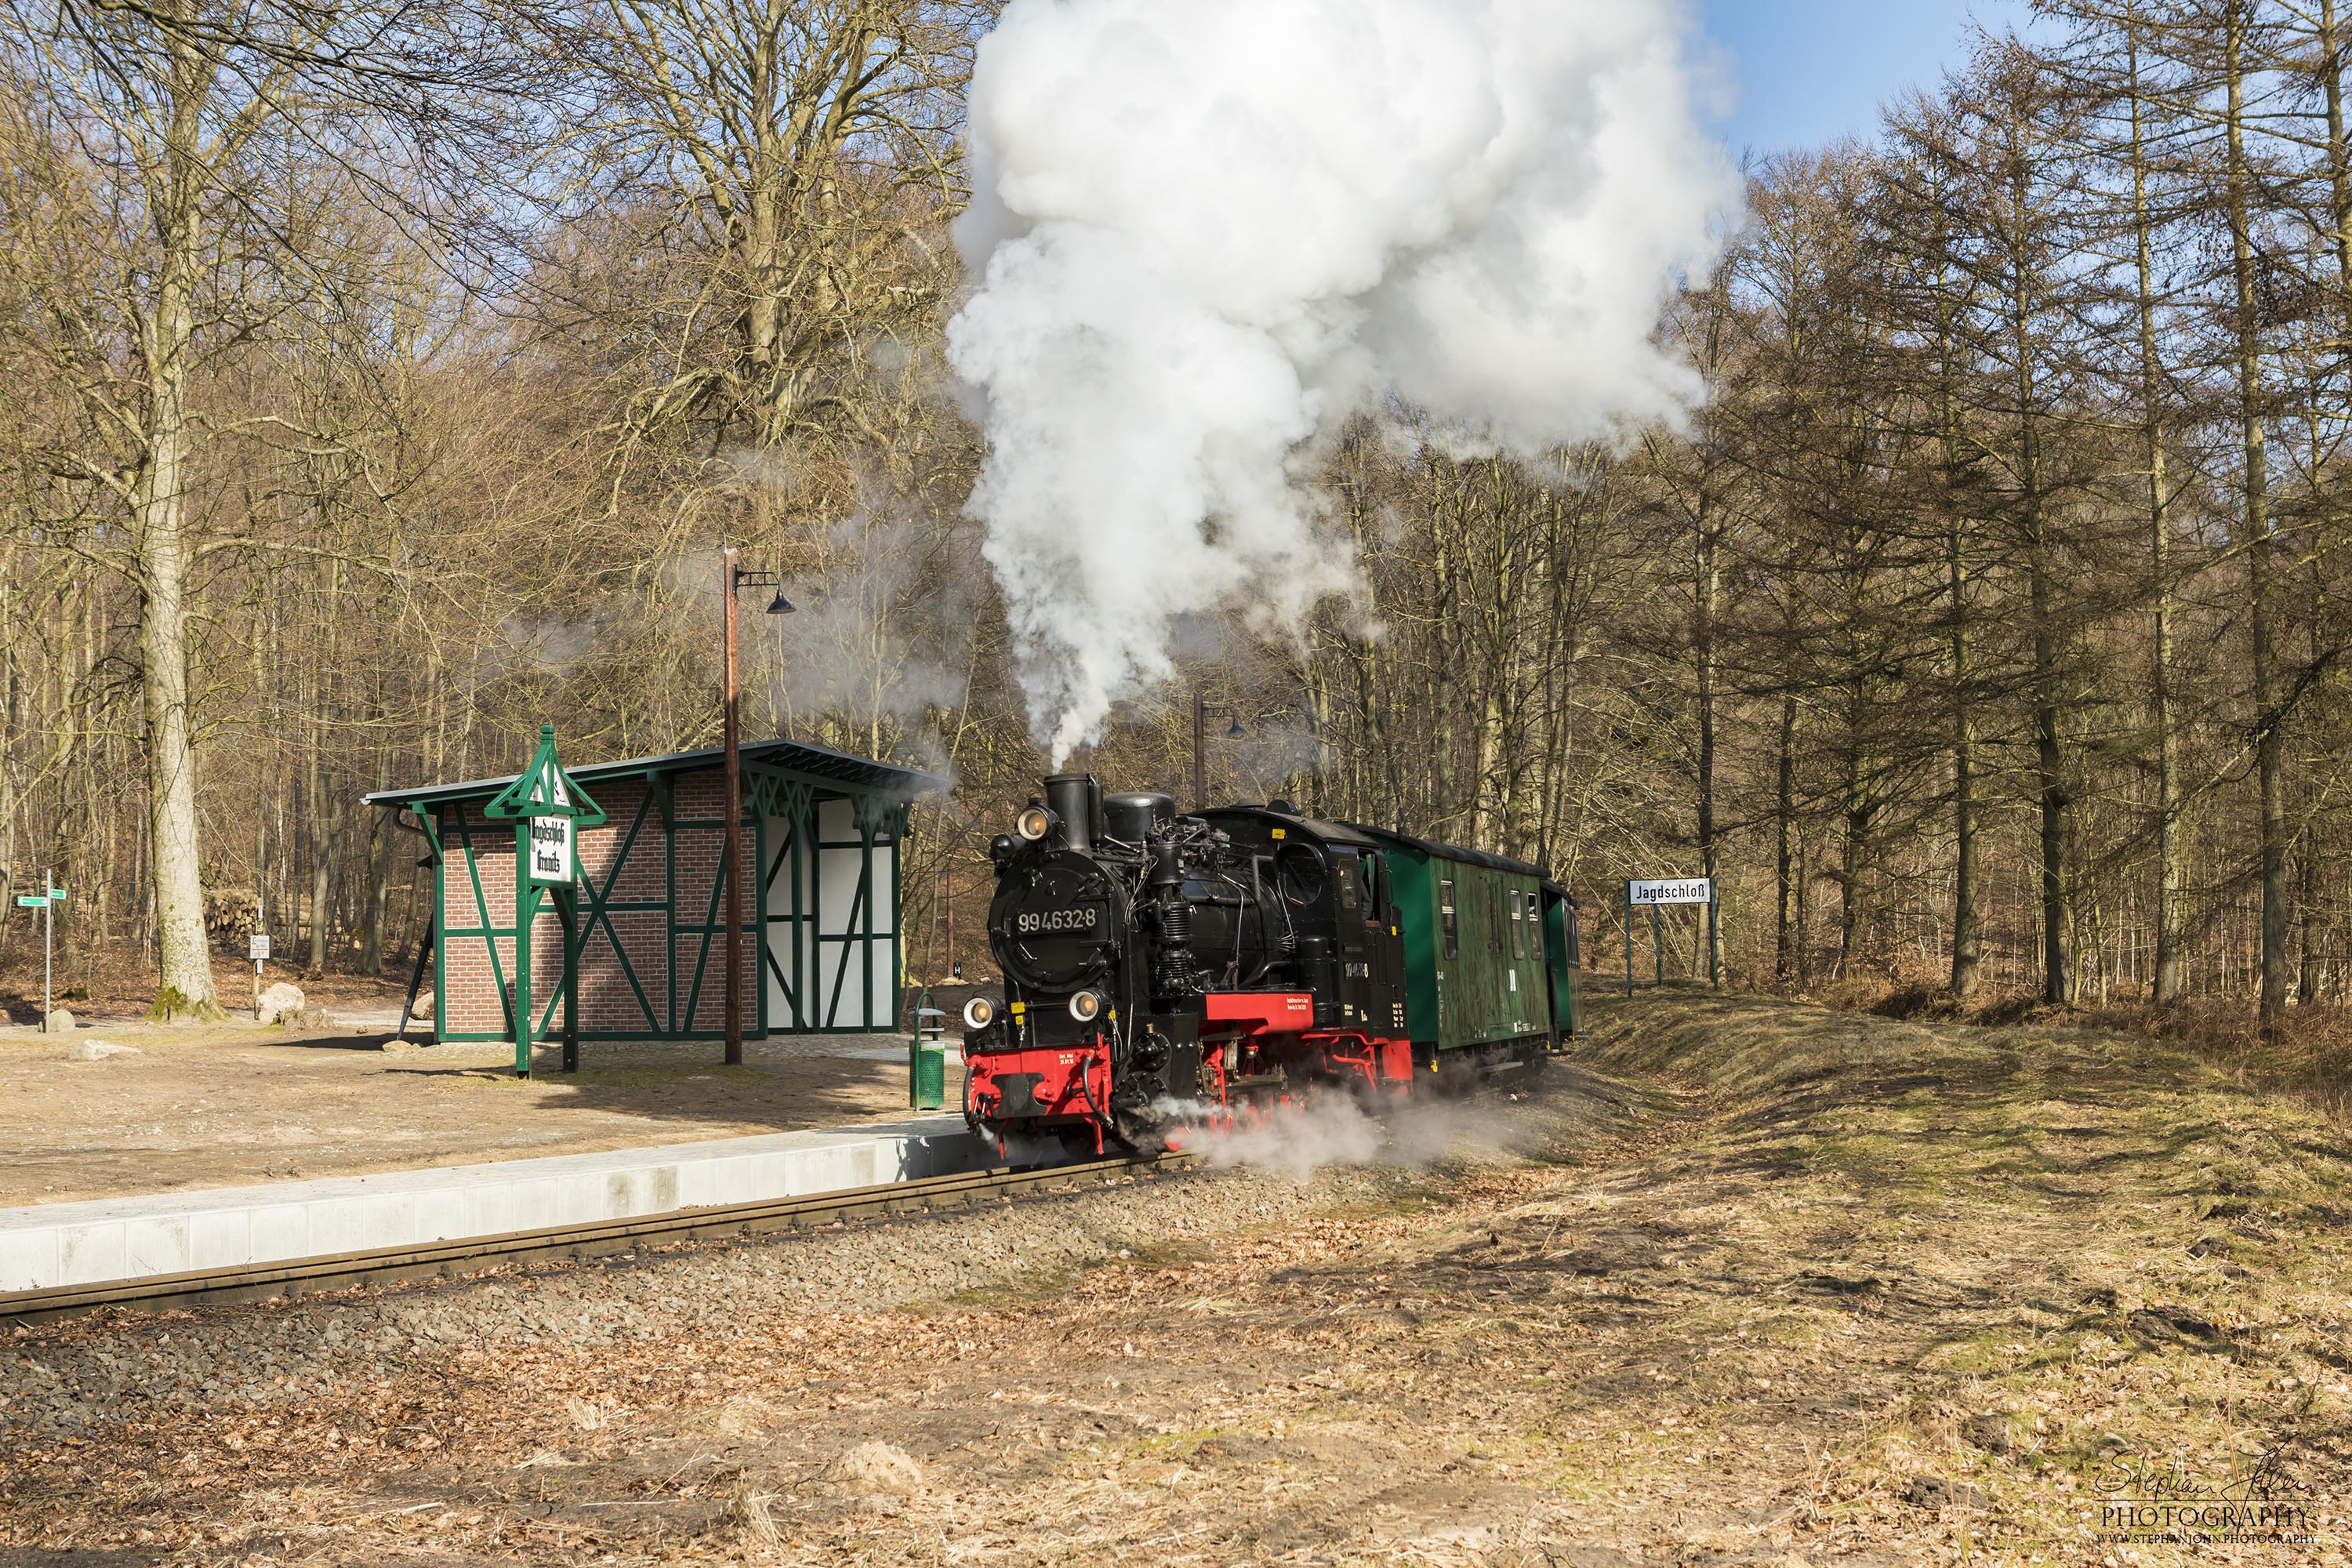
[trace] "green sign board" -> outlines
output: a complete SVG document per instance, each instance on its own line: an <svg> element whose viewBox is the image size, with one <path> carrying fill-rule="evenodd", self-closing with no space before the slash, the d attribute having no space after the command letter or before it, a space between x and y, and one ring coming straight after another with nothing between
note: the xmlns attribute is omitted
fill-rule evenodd
<svg viewBox="0 0 2352 1568"><path fill-rule="evenodd" d="M49 901L47 898L38 895L19 895L16 900L17 907L35 909L46 907Z"/></svg>

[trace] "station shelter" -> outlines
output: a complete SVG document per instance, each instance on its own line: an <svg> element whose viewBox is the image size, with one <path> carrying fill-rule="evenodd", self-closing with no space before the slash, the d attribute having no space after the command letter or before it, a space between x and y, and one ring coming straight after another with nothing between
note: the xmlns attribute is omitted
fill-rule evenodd
<svg viewBox="0 0 2352 1568"><path fill-rule="evenodd" d="M895 1032L900 1010L899 855L914 800L942 782L918 771L787 739L741 744L742 831L738 851L757 872L743 882L742 923L762 940L745 943L744 1034ZM723 752L710 749L564 769L603 808L604 822L577 833L579 1037L582 1040L718 1039L724 1037ZM434 875L432 951L435 1037L444 1042L513 1040L518 826L484 811L515 776L375 792L366 803L395 811L430 844ZM533 1035L543 1037L562 1016L563 929L551 908L532 921Z"/></svg>

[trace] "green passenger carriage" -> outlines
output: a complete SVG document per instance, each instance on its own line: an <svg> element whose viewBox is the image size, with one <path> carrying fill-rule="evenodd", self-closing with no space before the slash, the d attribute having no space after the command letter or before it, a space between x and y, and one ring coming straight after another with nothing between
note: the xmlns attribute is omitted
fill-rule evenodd
<svg viewBox="0 0 2352 1568"><path fill-rule="evenodd" d="M1381 844L1400 918L1407 978L1408 1026L1417 1054L1432 1064L1454 1054L1539 1049L1575 1032L1575 930L1566 892L1537 866L1503 857L1375 829L1359 829Z"/></svg>

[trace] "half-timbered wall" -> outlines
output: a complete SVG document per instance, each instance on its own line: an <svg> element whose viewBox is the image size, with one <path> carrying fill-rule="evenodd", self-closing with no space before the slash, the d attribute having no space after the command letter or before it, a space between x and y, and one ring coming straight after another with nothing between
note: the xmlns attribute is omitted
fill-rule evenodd
<svg viewBox="0 0 2352 1568"><path fill-rule="evenodd" d="M898 1012L897 848L906 808L839 795L798 780L748 775L741 849L760 872L744 882L744 922L768 940L746 945L746 1033L895 1030ZM609 820L578 835L581 1028L583 1038L719 1037L724 1034L724 974L719 968L723 775L708 769L596 781L591 788ZM482 817L484 798L437 808L436 1033L444 1040L511 1040L515 902L513 824ZM550 900L533 926L533 1006L543 1032L562 1022L562 927Z"/></svg>
<svg viewBox="0 0 2352 1568"><path fill-rule="evenodd" d="M898 1027L898 847L905 829L906 807L866 796L830 797L799 782L775 777L748 779L746 795L761 808L764 1003L770 1028L797 1032L890 1031Z"/></svg>

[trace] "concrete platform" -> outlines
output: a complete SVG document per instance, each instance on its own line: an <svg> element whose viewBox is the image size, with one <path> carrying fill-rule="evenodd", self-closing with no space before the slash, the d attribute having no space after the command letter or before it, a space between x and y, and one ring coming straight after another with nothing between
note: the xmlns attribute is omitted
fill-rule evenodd
<svg viewBox="0 0 2352 1568"><path fill-rule="evenodd" d="M902 1121L459 1166L0 1209L0 1292L97 1283L671 1212L680 1209L789 1197L984 1168L993 1163L993 1151L972 1139L960 1116L933 1116Z"/></svg>

